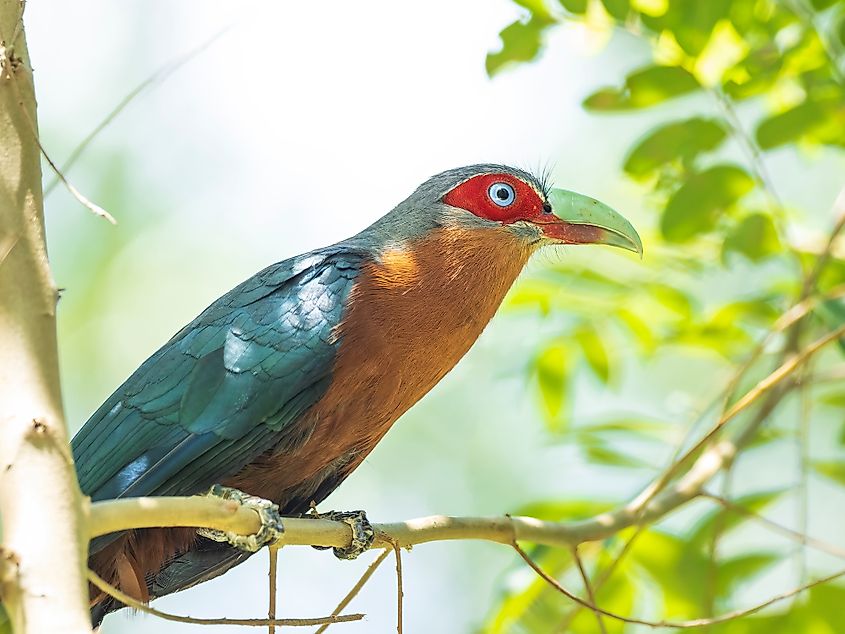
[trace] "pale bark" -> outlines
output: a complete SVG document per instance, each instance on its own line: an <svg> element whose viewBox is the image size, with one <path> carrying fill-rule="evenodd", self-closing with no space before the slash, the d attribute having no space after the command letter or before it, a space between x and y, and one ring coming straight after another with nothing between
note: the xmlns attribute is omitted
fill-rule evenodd
<svg viewBox="0 0 845 634"><path fill-rule="evenodd" d="M86 547L82 501L69 450L60 394L56 337L56 310L57 292L48 263L45 245L39 146L36 137L37 122L32 73L22 27L22 3L17 0L0 0L0 179L0 516L2 523L0 586L3 603L16 633L90 632L85 575Z"/></svg>

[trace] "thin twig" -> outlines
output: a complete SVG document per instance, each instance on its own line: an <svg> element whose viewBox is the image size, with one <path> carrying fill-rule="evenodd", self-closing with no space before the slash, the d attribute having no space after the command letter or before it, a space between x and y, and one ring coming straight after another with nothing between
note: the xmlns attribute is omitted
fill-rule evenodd
<svg viewBox="0 0 845 634"><path fill-rule="evenodd" d="M837 35L830 36L816 26L815 14L812 7L809 6L801 0L795 0L788 3L796 15L803 23L805 28L809 29L815 32L821 44L822 49L828 59L829 64L833 75L836 81L841 85L845 85L845 74L840 67L841 59L840 61L841 49Z"/></svg>
<svg viewBox="0 0 845 634"><path fill-rule="evenodd" d="M770 204L777 213L776 218L780 216L784 207L783 203L775 188L764 162L761 151L755 140L745 129L736 111L732 99L719 89L713 87L710 91L714 96L722 109L734 134L742 148L746 153L750 168L755 179L760 187L769 199Z"/></svg>
<svg viewBox="0 0 845 634"><path fill-rule="evenodd" d="M788 359L758 383L723 414L700 439L642 492L629 506L637 511L647 505L678 472L686 462L709 444L726 424L764 395L780 384L824 347L845 334L845 324L813 342L797 354ZM771 409L774 403L770 403L767 409Z"/></svg>
<svg viewBox="0 0 845 634"><path fill-rule="evenodd" d="M753 511L715 494L704 491L700 496L717 503L726 509L741 515L765 525L774 531L779 533L790 539L807 546L840 558L845 559L845 548L837 546L784 526Z"/></svg>
<svg viewBox="0 0 845 634"><path fill-rule="evenodd" d="M592 585L594 592L598 592L603 585L610 579L613 573L620 564L624 557L628 555L632 549L634 544L647 528L646 524L640 524L635 529L630 538L624 543L622 548L607 567L598 574ZM562 634L568 632L570 625L583 608L581 605L576 605L564 618L558 626L556 631Z"/></svg>
<svg viewBox="0 0 845 634"><path fill-rule="evenodd" d="M3 68L8 76L17 101L20 106L20 110L26 121L33 139L44 158L68 190L79 202L93 213L107 220L112 224L116 224L115 219L106 210L92 202L71 184L49 156L40 140L36 125L24 104L17 81L16 74L7 55L3 53L0 57ZM1 32L0 39L3 39Z"/></svg>
<svg viewBox="0 0 845 634"><path fill-rule="evenodd" d="M369 566L353 587L339 603L333 611L331 616L338 616L342 610L346 608L372 576L376 570L386 559L392 552L392 548L385 548L382 552ZM321 626L314 634L321 634L331 625L327 623Z"/></svg>
<svg viewBox="0 0 845 634"><path fill-rule="evenodd" d="M725 509L718 509L713 524L713 528L709 546L709 559L705 603L705 615L712 616L715 610L718 590L719 569L718 565L719 551L719 544L725 529L726 514ZM729 499L732 486L735 461L731 461L726 468L721 486L722 498Z"/></svg>
<svg viewBox="0 0 845 634"><path fill-rule="evenodd" d="M822 297L807 297L794 305L776 320L771 329L758 343L750 355L735 373L720 397L703 411L708 412L719 400L723 403L721 410L724 415L742 378L762 354L768 344L775 335L789 328L812 310L821 301L845 296L845 285L840 285ZM610 577L615 568L627 554L636 539L647 526L643 523L638 523L636 531L627 542L620 553L595 581L595 589L600 588ZM667 469L669 471L676 467L682 458L683 448L689 437L683 439L676 449ZM561 622L558 631L564 632L581 609L578 605ZM770 407L765 407L750 425L755 426L764 419ZM662 488L653 484L652 500ZM642 520L642 512L649 505L647 500L641 507L639 520ZM728 465L733 463L729 460Z"/></svg>
<svg viewBox="0 0 845 634"><path fill-rule="evenodd" d="M276 626L274 622L276 618L277 600L277 573L278 555L279 547L272 545L268 546L269 568L268 574L269 580L268 617L269 622L268 627L268 634L275 634Z"/></svg>
<svg viewBox="0 0 845 634"><path fill-rule="evenodd" d="M395 554L396 564L397 598L397 634L403 634L403 600L404 596L403 585L402 562L401 549L398 542L393 542L393 550Z"/></svg>
<svg viewBox="0 0 845 634"><path fill-rule="evenodd" d="M581 558L578 552L578 546L574 546L571 550L573 557L582 580L589 603L593 605L597 605L595 594L584 566ZM601 612L597 610L593 610L601 634L607 634Z"/></svg>
<svg viewBox="0 0 845 634"><path fill-rule="evenodd" d="M206 625L233 625L259 627L265 627L272 624L280 626L309 626L321 624L358 621L364 618L364 614L355 614L340 616L331 616L314 618L292 619L267 619L199 618L172 614L160 611L141 602L108 583L89 568L87 575L89 581L104 592L130 608L138 610L165 620L183 623Z"/></svg>
<svg viewBox="0 0 845 634"><path fill-rule="evenodd" d="M764 602L748 608L732 611L716 617L696 619L681 621L651 621L629 617L611 612L582 599L564 587L555 579L542 570L517 544L513 543L513 547L522 558L539 576L565 596L586 608L612 619L626 623L656 628L690 629L723 623L756 613L772 605L819 585L827 583L845 575L845 569L777 595Z"/></svg>
<svg viewBox="0 0 845 634"><path fill-rule="evenodd" d="M86 136L71 153L61 167L61 172L66 174L79 158L88 146L139 94L152 85L162 83L173 74L208 48L230 30L231 26L223 29L198 46L173 60L167 62L142 81L119 102ZM61 179L57 177L45 188L44 193L45 198L52 192Z"/></svg>
<svg viewBox="0 0 845 634"><path fill-rule="evenodd" d="M845 297L845 284L834 287L823 295L813 295L805 296L802 291L799 301L782 314L775 322L767 333L755 346L731 378L723 393L724 397L722 409L723 414L727 411L730 403L734 401L735 392L744 377L764 352L774 337L790 328L812 311L819 304L824 301Z"/></svg>
<svg viewBox="0 0 845 634"><path fill-rule="evenodd" d="M808 570L807 553L807 541L806 537L809 529L809 477L810 459L809 450L810 428L810 420L812 401L810 397L809 385L801 379L812 372L812 367L809 363L802 370L798 378L799 382L800 413L797 432L797 443L799 480L797 494L799 507L798 512L798 531L801 535L800 546L798 554L798 579L800 583L806 582Z"/></svg>
<svg viewBox="0 0 845 634"><path fill-rule="evenodd" d="M802 290L802 299L807 297L811 294L817 283L820 276L829 262L832 255L834 246L839 236L845 229L845 186L839 192L833 206L833 212L835 219L835 224L829 235L827 242L821 253L817 259L813 268L805 280L804 286Z"/></svg>

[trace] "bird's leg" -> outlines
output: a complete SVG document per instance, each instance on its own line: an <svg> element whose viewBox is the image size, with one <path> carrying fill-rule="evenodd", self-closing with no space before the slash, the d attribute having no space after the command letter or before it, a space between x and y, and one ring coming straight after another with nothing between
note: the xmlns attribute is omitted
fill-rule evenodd
<svg viewBox="0 0 845 634"><path fill-rule="evenodd" d="M234 501L257 512L261 521L261 527L258 532L251 535L244 535L215 529L203 528L197 529L197 534L217 542L225 542L239 549L249 552L256 552L266 545L277 541L284 533L282 518L279 513L279 506L269 500L247 494L237 489L214 484L205 495Z"/></svg>
<svg viewBox="0 0 845 634"><path fill-rule="evenodd" d="M317 513L316 506L312 504L311 510L305 517L343 522L350 526L352 533L352 537L350 545L346 547L333 547L334 554L338 559L351 560L356 558L369 549L375 538L375 532L364 511L360 510L345 512L332 511L325 513ZM328 547L313 546L318 549L327 549Z"/></svg>

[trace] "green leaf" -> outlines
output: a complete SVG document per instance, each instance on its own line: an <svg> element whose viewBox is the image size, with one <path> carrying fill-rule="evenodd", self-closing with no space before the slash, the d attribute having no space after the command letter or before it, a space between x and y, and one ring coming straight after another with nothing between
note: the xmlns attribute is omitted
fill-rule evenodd
<svg viewBox="0 0 845 634"><path fill-rule="evenodd" d="M693 302L689 295L679 288L674 287L667 284L653 283L648 286L649 297L654 300L667 309L686 320L688 320L692 317L694 310Z"/></svg>
<svg viewBox="0 0 845 634"><path fill-rule="evenodd" d="M609 356L607 350L597 329L590 325L584 325L575 332L575 339L580 346L586 361L596 377L600 379L602 383L606 384L610 381L611 373Z"/></svg>
<svg viewBox="0 0 845 634"><path fill-rule="evenodd" d="M531 502L517 509L513 514L518 515L532 517L548 521L571 521L589 518L609 510L614 506L614 504L592 500L571 500L567 501L555 500Z"/></svg>
<svg viewBox="0 0 845 634"><path fill-rule="evenodd" d="M840 327L845 324L845 300L839 299L828 299L821 303L816 307L814 312L822 321L827 326L832 330ZM845 354L845 337L840 337L837 342L840 350Z"/></svg>
<svg viewBox="0 0 845 634"><path fill-rule="evenodd" d="M622 308L615 312L616 319L624 325L635 339L641 352L647 355L653 353L656 347L656 338L649 325L641 317L629 310Z"/></svg>
<svg viewBox="0 0 845 634"><path fill-rule="evenodd" d="M625 20L629 12L630 8L628 0L602 0L602 3L608 14L614 18L621 21Z"/></svg>
<svg viewBox="0 0 845 634"><path fill-rule="evenodd" d="M718 506L704 515L695 525L689 535L689 541L690 545L704 552L711 542L714 529L718 526L724 535L750 519L747 515ZM783 494L784 490L774 490L747 495L737 498L731 501L737 506L757 514Z"/></svg>
<svg viewBox="0 0 845 634"><path fill-rule="evenodd" d="M767 42L762 46L753 50L731 70L726 73L726 79L723 85L724 90L731 98L739 100L764 94L771 89L778 78L783 65L783 57L779 49L772 42Z"/></svg>
<svg viewBox="0 0 845 634"><path fill-rule="evenodd" d="M700 234L711 231L715 226L719 213L734 204L754 187L754 182L750 175L740 167L729 165L718 165L700 173L694 174L675 192L668 202L661 221L661 231L667 240L675 242L687 241Z"/></svg>
<svg viewBox="0 0 845 634"><path fill-rule="evenodd" d="M845 99L839 96L815 100L809 99L791 109L773 116L761 122L756 131L757 142L763 150L771 149L803 139L820 143L845 143L845 133L842 128L845 123Z"/></svg>
<svg viewBox="0 0 845 634"><path fill-rule="evenodd" d="M834 408L845 408L845 391L834 391L836 392L827 393L819 397L819 402Z"/></svg>
<svg viewBox="0 0 845 634"><path fill-rule="evenodd" d="M636 71L627 76L624 88L606 88L598 91L584 100L583 105L587 110L602 111L615 111L649 107L665 101L697 90L700 86L697 80L684 68L677 66L660 66L654 65Z"/></svg>
<svg viewBox="0 0 845 634"><path fill-rule="evenodd" d="M528 11L532 17L546 23L552 23L556 20L548 9L545 0L513 0L514 3L520 6Z"/></svg>
<svg viewBox="0 0 845 634"><path fill-rule="evenodd" d="M842 585L824 584L813 587L810 591L807 610L819 620L819 628L812 631L827 632L840 632L845 631L845 611L843 607L845 603L845 589Z"/></svg>
<svg viewBox="0 0 845 634"><path fill-rule="evenodd" d="M696 58L706 47L716 24L721 20L729 17L729 11L733 4L741 4L730 0L705 0L701 1L691 0L681 1L675 0L669 3L668 11L658 16L642 15L643 25L657 33L668 31L687 54Z"/></svg>
<svg viewBox="0 0 845 634"><path fill-rule="evenodd" d="M743 322L766 328L770 327L780 314L779 310L773 306L769 297L761 297L727 303L713 313L708 322L717 327L721 326L728 327Z"/></svg>
<svg viewBox="0 0 845 634"><path fill-rule="evenodd" d="M586 458L593 463L611 466L634 468L642 468L648 465L636 457L616 450L603 443L594 442L583 447Z"/></svg>
<svg viewBox="0 0 845 634"><path fill-rule="evenodd" d="M570 352L565 344L558 342L550 345L537 356L535 364L541 396L548 420L559 422L556 426L559 431L560 423L559 418L561 413L565 395L568 386L570 371Z"/></svg>
<svg viewBox="0 0 845 634"><path fill-rule="evenodd" d="M578 426L577 431L582 432L587 432L593 436L608 433L621 434L630 434L641 438L650 437L657 437L661 435L666 428L667 424L661 421L626 418L619 418L593 423L584 424Z"/></svg>
<svg viewBox="0 0 845 634"><path fill-rule="evenodd" d="M816 461L812 463L813 468L820 474L833 480L840 484L845 485L845 462L825 461Z"/></svg>
<svg viewBox="0 0 845 634"><path fill-rule="evenodd" d="M668 618L686 618L698 616L701 609L700 600L706 589L707 574L709 569L709 559L696 549L691 547L685 539L653 528L642 532L637 539L630 555L639 563L654 580L662 593L664 606L663 614Z"/></svg>
<svg viewBox="0 0 845 634"><path fill-rule="evenodd" d="M739 253L753 262L758 262L781 251L781 244L774 224L769 216L761 213L755 213L743 218L739 223L728 235L723 244L722 257L724 263L729 253Z"/></svg>
<svg viewBox="0 0 845 634"><path fill-rule="evenodd" d="M814 9L819 10L823 10L830 7L840 1L838 0L810 0L811 3Z"/></svg>
<svg viewBox="0 0 845 634"><path fill-rule="evenodd" d="M585 13L587 9L588 0L559 0L560 4L564 7L564 9L571 13L580 15Z"/></svg>
<svg viewBox="0 0 845 634"><path fill-rule="evenodd" d="M687 120L667 124L653 130L632 149L624 163L624 170L634 178L642 179L649 176L664 164L677 160L689 162L702 152L712 151L724 141L727 133L724 124L719 120L696 117Z"/></svg>
<svg viewBox="0 0 845 634"><path fill-rule="evenodd" d="M836 30L836 34L841 44L845 45L845 15L844 13L839 22L838 26Z"/></svg>
<svg viewBox="0 0 845 634"><path fill-rule="evenodd" d="M498 601L497 609L488 619L483 628L484 634L511 634L515 632L524 632L541 631L543 624L557 622L561 617L561 611L569 608L560 599L560 594L544 580L535 575L527 576L528 583L507 592L503 598ZM559 576L573 564L569 549L555 548L530 549L529 555L549 574L555 577Z"/></svg>
<svg viewBox="0 0 845 634"><path fill-rule="evenodd" d="M719 597L731 598L740 585L750 580L778 561L780 557L773 553L747 553L732 558L720 561L717 570L718 575L717 588L717 593Z"/></svg>
<svg viewBox="0 0 845 634"><path fill-rule="evenodd" d="M486 71L491 78L509 63L528 62L536 58L542 46L542 38L544 31L553 23L539 14L532 14L531 18L526 22L518 20L505 28L500 34L502 45L500 51L488 53L486 60Z"/></svg>

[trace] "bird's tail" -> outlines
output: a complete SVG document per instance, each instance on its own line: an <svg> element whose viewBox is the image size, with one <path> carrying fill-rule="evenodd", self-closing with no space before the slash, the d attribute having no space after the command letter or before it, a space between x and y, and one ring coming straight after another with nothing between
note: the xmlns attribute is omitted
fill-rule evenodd
<svg viewBox="0 0 845 634"><path fill-rule="evenodd" d="M145 556L144 545L151 551L150 544L156 542L155 536L142 537L136 534L142 531L136 531L134 535L126 534L90 558L89 565L108 582L141 601L146 602L186 589L220 575L247 559L252 553L241 551L226 544L200 537L196 537L188 549L173 557L159 568L160 563L151 561L149 556ZM96 628L109 613L122 609L124 604L92 588L93 604L91 610L92 626ZM145 569L158 572L144 574ZM5 633L0 626L0 634Z"/></svg>

